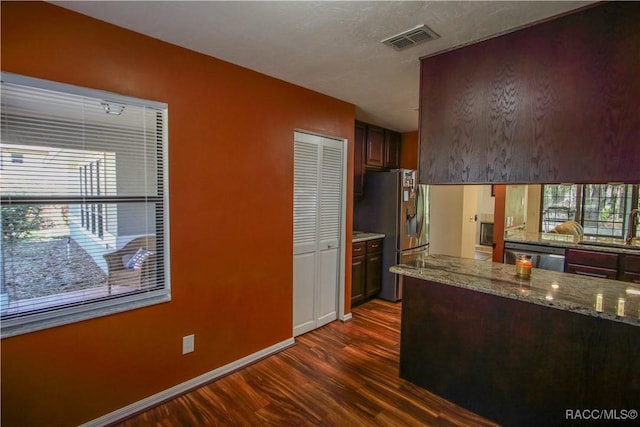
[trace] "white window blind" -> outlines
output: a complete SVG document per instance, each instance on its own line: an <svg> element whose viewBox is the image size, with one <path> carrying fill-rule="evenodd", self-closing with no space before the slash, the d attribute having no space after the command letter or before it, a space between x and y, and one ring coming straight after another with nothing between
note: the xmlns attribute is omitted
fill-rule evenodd
<svg viewBox="0 0 640 427"><path fill-rule="evenodd" d="M0 258L2 337L169 300L168 264L167 104L6 73L2 73L0 169L0 211L2 236Z"/></svg>
<svg viewBox="0 0 640 427"><path fill-rule="evenodd" d="M294 143L294 222L293 238L294 246L303 247L316 245L317 233L318 187L318 166L319 146L302 138L298 138Z"/></svg>
<svg viewBox="0 0 640 427"><path fill-rule="evenodd" d="M340 237L341 216L342 174L342 147L337 143L331 144L327 143L322 146L322 176L320 220L320 241L339 241Z"/></svg>

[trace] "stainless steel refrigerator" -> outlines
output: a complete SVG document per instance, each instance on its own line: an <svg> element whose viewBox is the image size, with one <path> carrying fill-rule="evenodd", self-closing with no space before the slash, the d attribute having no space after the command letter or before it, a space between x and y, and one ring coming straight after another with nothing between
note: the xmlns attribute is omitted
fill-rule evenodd
<svg viewBox="0 0 640 427"><path fill-rule="evenodd" d="M397 264L417 264L421 258L428 254L429 234L428 186L417 182L417 174L416 170L400 169L386 172L366 171L364 182L364 196L354 202L354 230L369 232L385 233L383 248L382 285L379 297L391 301L402 300L402 287L398 276L388 271L390 267Z"/></svg>

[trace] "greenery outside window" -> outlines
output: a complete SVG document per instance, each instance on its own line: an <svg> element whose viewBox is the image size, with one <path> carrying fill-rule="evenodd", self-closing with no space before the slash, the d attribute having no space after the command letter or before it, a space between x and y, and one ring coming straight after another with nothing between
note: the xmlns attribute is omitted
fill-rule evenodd
<svg viewBox="0 0 640 427"><path fill-rule="evenodd" d="M638 236L639 230L634 229L634 224L629 222L629 212L635 207L639 206L639 185L617 183L615 184L573 184L543 185L542 198L542 231L549 231L558 224L568 220L574 220L580 223L584 229L585 235L621 238L625 238L630 226L635 236Z"/></svg>
<svg viewBox="0 0 640 427"><path fill-rule="evenodd" d="M2 337L9 336L170 300L167 170L167 108L166 104L2 72L0 171L0 284Z"/></svg>

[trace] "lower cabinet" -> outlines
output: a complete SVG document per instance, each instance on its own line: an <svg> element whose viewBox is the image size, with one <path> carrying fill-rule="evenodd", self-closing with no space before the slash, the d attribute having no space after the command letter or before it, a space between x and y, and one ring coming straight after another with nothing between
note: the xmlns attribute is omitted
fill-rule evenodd
<svg viewBox="0 0 640 427"><path fill-rule="evenodd" d="M588 276L617 280L618 266L618 254L605 252L599 252L587 250L567 249L565 255L565 272L572 273Z"/></svg>
<svg viewBox="0 0 640 427"><path fill-rule="evenodd" d="M620 254L608 252L601 252L589 250L583 250L568 248L565 254L565 272L590 276L636 283L640 283L640 255L625 254L625 253Z"/></svg>
<svg viewBox="0 0 640 427"><path fill-rule="evenodd" d="M366 298L376 296L381 289L382 271L382 240L376 239L367 242L366 267L365 294Z"/></svg>
<svg viewBox="0 0 640 427"><path fill-rule="evenodd" d="M620 270L618 279L623 281L636 283L640 285L640 255L635 255L625 254L621 255Z"/></svg>
<svg viewBox="0 0 640 427"><path fill-rule="evenodd" d="M352 303L360 301L365 298L366 263L366 242L361 242L357 243L354 243L352 247L352 286L351 297Z"/></svg>
<svg viewBox="0 0 640 427"><path fill-rule="evenodd" d="M381 288L382 270L382 239L369 240L371 241L354 243L352 247L352 287L351 298L352 306L359 304L377 295Z"/></svg>

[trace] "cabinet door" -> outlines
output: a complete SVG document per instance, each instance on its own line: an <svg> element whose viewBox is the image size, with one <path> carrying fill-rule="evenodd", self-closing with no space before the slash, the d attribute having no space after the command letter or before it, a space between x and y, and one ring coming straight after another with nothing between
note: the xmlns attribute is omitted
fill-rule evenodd
<svg viewBox="0 0 640 427"><path fill-rule="evenodd" d="M352 257L352 284L351 299L352 305L357 302L361 301L365 296L365 277L366 273L365 264L365 256L361 256L357 257Z"/></svg>
<svg viewBox="0 0 640 427"><path fill-rule="evenodd" d="M617 271L618 265L618 254L613 253L592 251L588 250L572 249L567 249L565 256L567 264L575 264L601 268L615 270Z"/></svg>
<svg viewBox="0 0 640 427"><path fill-rule="evenodd" d="M363 197L364 173L366 139L366 125L361 122L356 122L355 126L354 137L354 197Z"/></svg>
<svg viewBox="0 0 640 427"><path fill-rule="evenodd" d="M637 2L608 2L608 3L458 49L425 58L421 61L420 144L420 183L451 183L592 182L637 181L637 166L640 162L640 152L637 148L640 130L636 119L640 113L637 95L640 89L640 75L637 71L637 57L628 53L638 50L638 33L636 29L640 14Z"/></svg>
<svg viewBox="0 0 640 427"><path fill-rule="evenodd" d="M613 279L617 279L618 261L618 255L613 253L601 252L587 250L571 249L567 249L565 259L566 266L565 271L569 273L602 278Z"/></svg>
<svg viewBox="0 0 640 427"><path fill-rule="evenodd" d="M400 150L401 136L399 133L387 130L385 130L385 155L384 164L385 168L392 169L396 169L400 167Z"/></svg>
<svg viewBox="0 0 640 427"><path fill-rule="evenodd" d="M369 125L367 126L366 161L366 166L370 167L381 168L384 166L384 140L385 142L384 133L384 129L376 126Z"/></svg>
<svg viewBox="0 0 640 427"><path fill-rule="evenodd" d="M626 272L619 277L618 280L639 284L640 284L640 273L638 273Z"/></svg>
<svg viewBox="0 0 640 427"><path fill-rule="evenodd" d="M604 268L588 266L576 264L567 264L565 272L570 273L581 275L600 278L606 279L610 279L615 280L617 277L617 270L608 269Z"/></svg>
<svg viewBox="0 0 640 427"><path fill-rule="evenodd" d="M366 289L365 293L367 297L373 296L377 294L381 289L382 271L382 252L379 253L367 254L366 259Z"/></svg>
<svg viewBox="0 0 640 427"><path fill-rule="evenodd" d="M621 268L619 272L618 280L640 284L640 256L626 254L621 256Z"/></svg>

